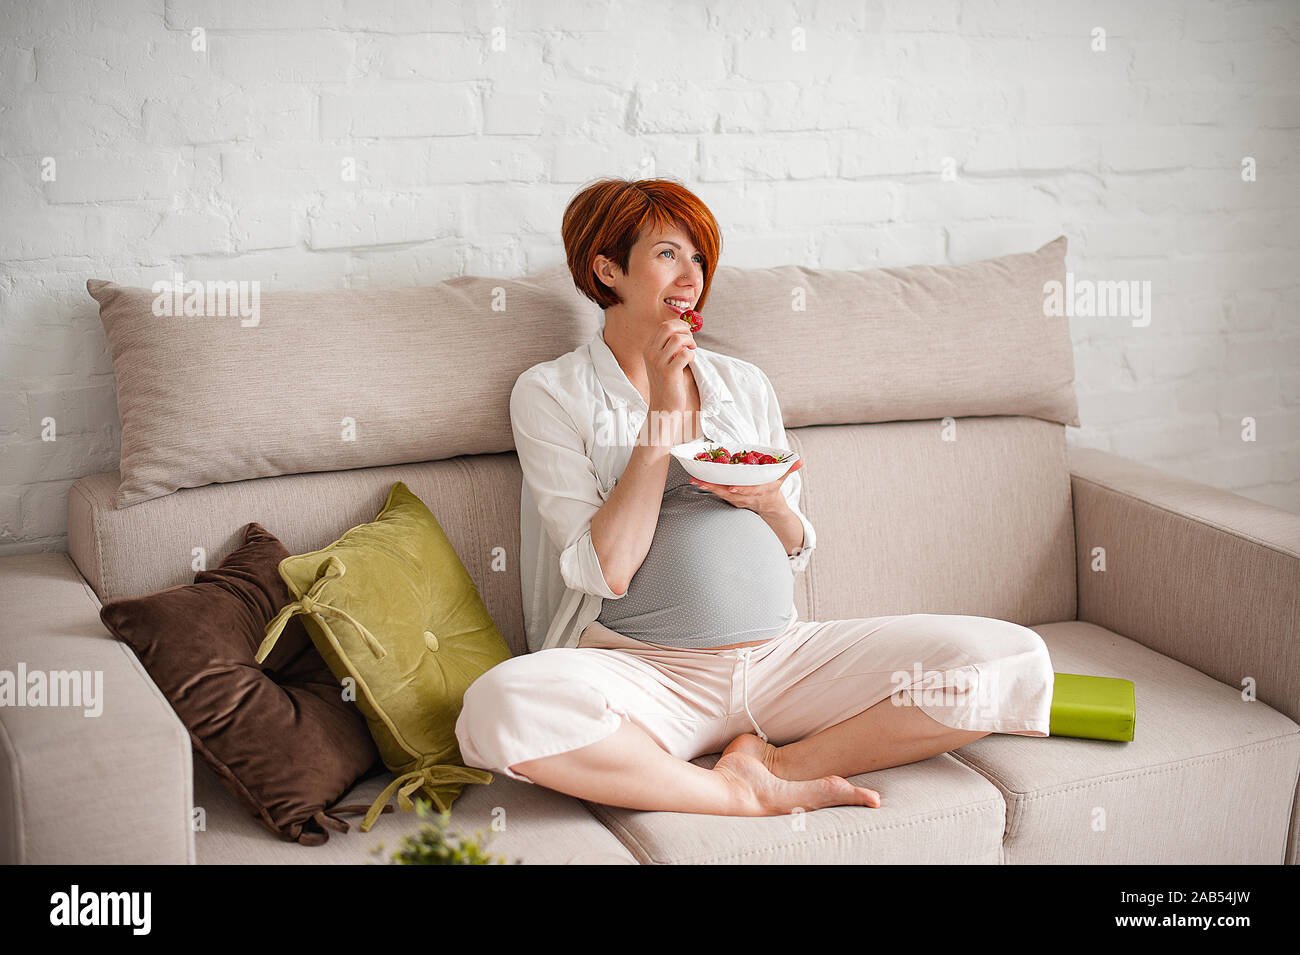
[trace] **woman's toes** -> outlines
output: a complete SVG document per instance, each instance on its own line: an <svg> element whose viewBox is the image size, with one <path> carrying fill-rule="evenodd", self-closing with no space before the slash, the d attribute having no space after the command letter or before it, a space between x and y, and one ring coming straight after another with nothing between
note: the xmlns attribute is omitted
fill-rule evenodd
<svg viewBox="0 0 1300 955"><path fill-rule="evenodd" d="M857 786L845 778L837 776L830 777L833 781L837 793L846 795L863 805L879 808L881 804L881 798L877 791L864 787Z"/></svg>

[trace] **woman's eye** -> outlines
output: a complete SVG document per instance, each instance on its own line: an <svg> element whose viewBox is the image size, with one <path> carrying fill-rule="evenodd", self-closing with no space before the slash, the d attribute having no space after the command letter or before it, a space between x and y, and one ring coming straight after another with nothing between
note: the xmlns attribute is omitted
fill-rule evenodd
<svg viewBox="0 0 1300 955"><path fill-rule="evenodd" d="M668 253L670 254L674 253L672 249L666 249L662 250L660 254ZM702 259L702 255L698 254L695 258L700 260L700 264L703 265Z"/></svg>

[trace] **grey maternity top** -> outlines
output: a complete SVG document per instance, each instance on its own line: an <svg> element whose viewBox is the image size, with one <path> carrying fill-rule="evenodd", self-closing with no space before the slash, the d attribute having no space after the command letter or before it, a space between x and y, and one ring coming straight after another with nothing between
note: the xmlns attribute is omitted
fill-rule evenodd
<svg viewBox="0 0 1300 955"><path fill-rule="evenodd" d="M597 622L625 636L655 644L686 648L705 648L768 639L782 632L797 617L793 602L793 576L784 547L769 525L756 512L734 506L708 491L689 484L690 476L676 458L671 457L653 543L622 598L604 600Z"/></svg>

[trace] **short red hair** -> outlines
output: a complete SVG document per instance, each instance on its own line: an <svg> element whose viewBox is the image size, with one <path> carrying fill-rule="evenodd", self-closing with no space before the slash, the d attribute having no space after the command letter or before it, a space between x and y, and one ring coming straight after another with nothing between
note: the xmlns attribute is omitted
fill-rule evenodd
<svg viewBox="0 0 1300 955"><path fill-rule="evenodd" d="M721 250L720 230L714 216L701 200L677 181L665 179L636 180L604 179L584 188L569 203L563 216L562 233L567 261L577 289L603 309L622 303L617 294L595 276L593 269L596 256L603 255L615 262L625 274L628 270L631 248L645 234L680 226L703 259L704 288L695 308L702 311Z"/></svg>

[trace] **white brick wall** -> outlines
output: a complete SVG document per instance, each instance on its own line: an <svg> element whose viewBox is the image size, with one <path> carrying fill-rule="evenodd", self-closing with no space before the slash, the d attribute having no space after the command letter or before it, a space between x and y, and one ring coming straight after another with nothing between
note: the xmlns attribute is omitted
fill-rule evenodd
<svg viewBox="0 0 1300 955"><path fill-rule="evenodd" d="M116 468L118 447L112 368L86 277L144 285L175 272L261 279L273 288L424 284L462 273L516 275L561 262L560 214L575 189L595 176L675 176L691 184L724 224L727 262L749 268L788 263L843 269L966 261L1034 248L1062 232L1070 238L1069 267L1079 279L1151 281L1155 307L1147 328L1123 318L1072 318L1083 428L1067 432L1072 443L1103 448L1300 512L1300 4L1294 1L796 0L453 2L418 0L49 0L2 0L0 21L0 554L64 549L66 489L78 476ZM1242 182L1241 157L1255 157L1258 181ZM43 418L58 421L57 442L40 441ZM357 182L341 181L343 158L356 158ZM1256 419L1258 441L1240 440L1244 417ZM1105 52L1090 49L1095 27L1106 30ZM58 163L54 182L41 178L45 156ZM206 51L192 50L193 29L205 30Z"/></svg>

